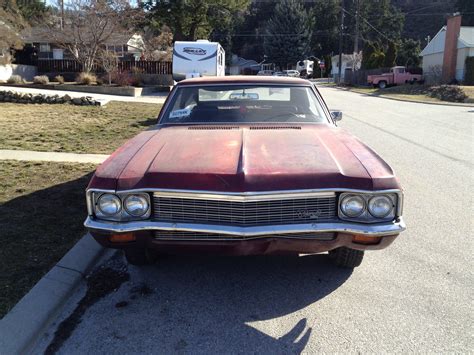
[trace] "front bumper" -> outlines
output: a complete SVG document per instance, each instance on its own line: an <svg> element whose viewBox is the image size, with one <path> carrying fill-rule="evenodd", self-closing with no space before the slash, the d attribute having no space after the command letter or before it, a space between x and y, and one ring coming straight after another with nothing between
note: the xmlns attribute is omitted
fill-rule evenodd
<svg viewBox="0 0 474 355"><path fill-rule="evenodd" d="M378 224L368 224L341 222L337 223L329 223L240 227L216 225L155 222L151 221L117 222L101 221L88 217L84 224L99 243L106 247L126 249L127 248L150 248L167 253L199 253L214 252L235 255L263 254L292 252L297 253L315 253L328 251L343 246L359 250L376 249L382 249L390 245L397 236L406 229L403 219L399 218L394 222ZM239 241L228 238L224 240L157 240L154 236L156 232L161 231L184 231L208 233L239 237ZM125 243L118 243L110 242L109 235L131 233L136 236L136 241ZM375 243L370 245L357 243L352 238L357 236L379 237ZM286 238L281 234L290 234L293 233L308 233L315 237L293 238ZM326 241L317 238L323 233L334 233L334 239Z"/></svg>
<svg viewBox="0 0 474 355"><path fill-rule="evenodd" d="M158 230L175 231L190 231L242 236L249 236L267 235L289 233L298 233L313 232L318 233L329 232L355 234L371 236L382 236L402 233L406 228L403 218L399 217L395 222L372 224L353 223L347 222L279 225L247 227L241 227L221 225L196 224L184 223L173 223L149 221L118 222L98 220L88 217L83 225L90 230L103 231L114 233L123 233L143 231L147 230L154 231Z"/></svg>

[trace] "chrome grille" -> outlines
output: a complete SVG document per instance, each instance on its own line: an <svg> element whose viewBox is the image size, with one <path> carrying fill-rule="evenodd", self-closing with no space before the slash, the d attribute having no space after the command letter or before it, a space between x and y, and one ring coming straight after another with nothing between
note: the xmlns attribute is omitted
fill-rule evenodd
<svg viewBox="0 0 474 355"><path fill-rule="evenodd" d="M171 197L154 194L154 219L157 221L177 223L192 223L242 226L275 225L325 222L335 219L337 214L336 195L329 195L305 198L278 199L251 201L240 201L216 199L202 199Z"/></svg>
<svg viewBox="0 0 474 355"><path fill-rule="evenodd" d="M219 241L242 240L246 240L266 238L276 238L299 239L306 239L324 241L332 241L335 237L335 233L316 233L312 232L296 233L287 233L267 235L246 236L211 233L187 231L166 231L156 231L154 236L155 240L171 240L175 241L178 240L189 241L196 240Z"/></svg>

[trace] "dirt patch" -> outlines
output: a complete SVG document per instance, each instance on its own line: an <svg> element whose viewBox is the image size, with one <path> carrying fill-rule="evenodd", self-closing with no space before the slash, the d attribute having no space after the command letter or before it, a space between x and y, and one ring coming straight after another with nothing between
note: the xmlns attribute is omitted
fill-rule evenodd
<svg viewBox="0 0 474 355"><path fill-rule="evenodd" d="M81 321L82 317L88 308L107 295L115 291L125 282L129 280L129 275L127 271L127 266L120 260L116 258L112 258L108 262L91 273L87 278L87 292L70 316L60 323L52 341L47 348L45 352L46 355L55 354L61 347L64 342L70 337L77 326ZM121 306L126 306L126 304Z"/></svg>

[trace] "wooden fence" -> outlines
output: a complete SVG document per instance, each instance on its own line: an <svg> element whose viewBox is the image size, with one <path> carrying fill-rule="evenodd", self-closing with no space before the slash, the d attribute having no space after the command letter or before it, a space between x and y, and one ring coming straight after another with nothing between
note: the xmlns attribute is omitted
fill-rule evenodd
<svg viewBox="0 0 474 355"><path fill-rule="evenodd" d="M118 70L122 72L125 71L132 71L135 67L141 72L147 74L172 74L172 62L152 61L120 61L118 64ZM38 60L38 73L77 73L82 71L82 67L81 64L74 60L68 59L57 60L53 59L49 59L47 60ZM93 71L96 73L102 73L105 71L99 65L95 65Z"/></svg>

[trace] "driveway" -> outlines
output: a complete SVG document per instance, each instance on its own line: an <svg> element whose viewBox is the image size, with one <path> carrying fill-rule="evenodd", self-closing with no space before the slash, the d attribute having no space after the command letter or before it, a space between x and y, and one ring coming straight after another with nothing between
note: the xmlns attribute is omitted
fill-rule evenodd
<svg viewBox="0 0 474 355"><path fill-rule="evenodd" d="M73 98L80 97L89 96L96 100L109 101L137 102L148 103L152 103L163 104L168 94L161 92L149 95L133 97L129 96L111 95L91 93L71 91L53 90L44 89L26 88L6 86L0 86L0 91L12 91L24 93L42 94L49 95L68 95Z"/></svg>
<svg viewBox="0 0 474 355"><path fill-rule="evenodd" d="M143 268L128 267L130 280L88 309L77 327L60 349L62 354L97 353L305 353L326 352L402 353L413 352L424 353L469 352L473 349L472 328L473 243L472 206L473 172L473 126L474 112L468 108L440 106L393 101L324 87L322 92L331 108L344 110L344 117L341 125L369 144L394 167L405 189L405 216L408 229L391 247L383 251L367 252L364 262L352 272L327 265L326 256L221 258L214 257L164 258L155 266ZM118 254L107 263L122 263L124 259Z"/></svg>

